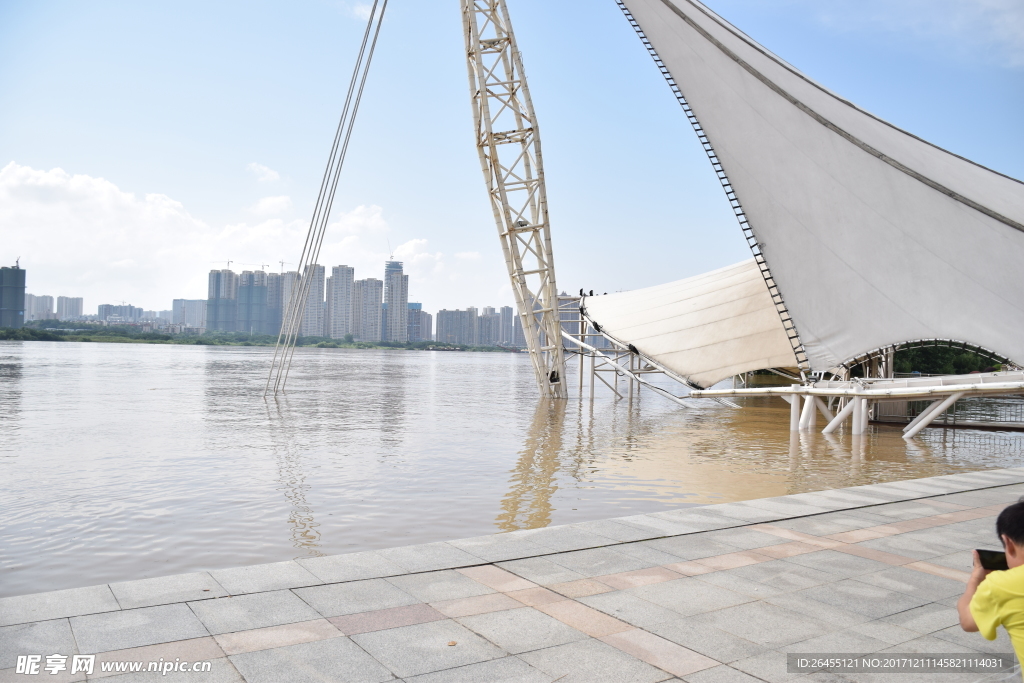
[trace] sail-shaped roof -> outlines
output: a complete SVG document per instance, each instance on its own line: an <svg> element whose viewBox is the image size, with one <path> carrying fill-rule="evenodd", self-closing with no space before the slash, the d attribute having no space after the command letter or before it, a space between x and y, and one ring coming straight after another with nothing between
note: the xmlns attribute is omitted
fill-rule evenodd
<svg viewBox="0 0 1024 683"><path fill-rule="evenodd" d="M1024 355L1024 183L943 150L868 113L809 79L702 5L690 0L623 0L689 102L715 150L744 209L795 324L813 370L825 370L867 351L912 339L955 339L987 348L1020 363Z"/></svg>
<svg viewBox="0 0 1024 683"><path fill-rule="evenodd" d="M796 365L794 351L755 260L751 260L682 280L652 287L607 295L587 297L584 301L586 316L612 338L633 344L640 353L698 386L708 387L725 378L748 371L772 367L791 367Z"/></svg>

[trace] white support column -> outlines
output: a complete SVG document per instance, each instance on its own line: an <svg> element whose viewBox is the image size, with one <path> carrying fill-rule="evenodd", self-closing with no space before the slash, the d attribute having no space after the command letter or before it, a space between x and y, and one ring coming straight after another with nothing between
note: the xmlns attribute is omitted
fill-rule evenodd
<svg viewBox="0 0 1024 683"><path fill-rule="evenodd" d="M870 422L870 418L871 406L869 403L868 399L863 399L862 414L862 427L861 432L864 433L868 431Z"/></svg>
<svg viewBox="0 0 1024 683"><path fill-rule="evenodd" d="M829 422L833 419L832 415L824 401L819 397L815 395L814 400L819 412L821 413L825 420Z"/></svg>
<svg viewBox="0 0 1024 683"><path fill-rule="evenodd" d="M790 426L790 431L795 432L799 431L800 427L801 407L800 395L794 392L791 397Z"/></svg>
<svg viewBox="0 0 1024 683"><path fill-rule="evenodd" d="M809 395L804 397L804 402L800 418L799 427L800 432L808 431L813 428L815 413L814 397Z"/></svg>
<svg viewBox="0 0 1024 683"><path fill-rule="evenodd" d="M832 434L854 410L855 405L855 401L851 400L847 404L829 423L822 431L823 434Z"/></svg>
<svg viewBox="0 0 1024 683"><path fill-rule="evenodd" d="M863 418L865 400L858 397L855 397L850 400L854 407L853 410L852 426L851 433L856 436L863 434L864 428L864 416Z"/></svg>
<svg viewBox="0 0 1024 683"><path fill-rule="evenodd" d="M919 422L911 429L904 434L903 438L909 440L927 426L952 404L964 395L963 391L949 396L935 407L929 410L927 416Z"/></svg>
<svg viewBox="0 0 1024 683"><path fill-rule="evenodd" d="M904 434L912 429L930 414L933 410L936 407L946 399L944 397L936 400L929 405L916 417L907 425L903 428Z"/></svg>

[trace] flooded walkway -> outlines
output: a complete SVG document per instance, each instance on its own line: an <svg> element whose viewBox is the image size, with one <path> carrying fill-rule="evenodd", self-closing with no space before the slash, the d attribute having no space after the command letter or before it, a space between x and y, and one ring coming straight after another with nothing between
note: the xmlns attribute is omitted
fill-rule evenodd
<svg viewBox="0 0 1024 683"><path fill-rule="evenodd" d="M807 674L787 672L787 653L1011 653L1005 634L993 643L960 630L954 605L968 576L971 547L997 547L992 523L998 511L1024 494L1024 468L959 474L706 506L449 541L108 584L0 599L0 681L33 680L17 672L17 667L66 665L45 680L76 681L104 678L112 683L147 680L269 683L315 681L371 682L401 680L422 683L502 681L579 683L682 680L694 683L791 680L884 681L886 674ZM908 680L974 681L980 674L912 674ZM123 673L137 663L143 672L152 664L169 670L167 675ZM183 663L210 667L205 673L176 673Z"/></svg>

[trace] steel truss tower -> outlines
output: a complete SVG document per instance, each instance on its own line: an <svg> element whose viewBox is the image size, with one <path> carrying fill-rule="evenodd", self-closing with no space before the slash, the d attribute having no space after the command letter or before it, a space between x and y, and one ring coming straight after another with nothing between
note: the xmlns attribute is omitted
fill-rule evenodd
<svg viewBox="0 0 1024 683"><path fill-rule="evenodd" d="M542 395L553 398L567 398L563 349L539 133L521 60L504 0L461 0L476 142L524 334Z"/></svg>

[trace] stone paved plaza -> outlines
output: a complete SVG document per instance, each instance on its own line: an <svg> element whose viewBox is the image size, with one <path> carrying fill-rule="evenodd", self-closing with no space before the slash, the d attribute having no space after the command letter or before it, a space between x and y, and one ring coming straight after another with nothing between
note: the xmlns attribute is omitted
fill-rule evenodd
<svg viewBox="0 0 1024 683"><path fill-rule="evenodd" d="M1024 494L1024 468L964 474L716 505L446 542L110 584L0 599L0 681L179 681L277 683L316 681L370 682L400 680L418 683L474 682L567 683L686 681L693 683L768 681L977 681L983 674L787 674L786 652L1012 653L1004 632L994 643L960 630L954 605L969 574L971 547L998 547L992 524L998 511ZM94 673L16 674L17 655L43 655L96 654ZM102 673L103 662L155 662L212 661L209 673Z"/></svg>

